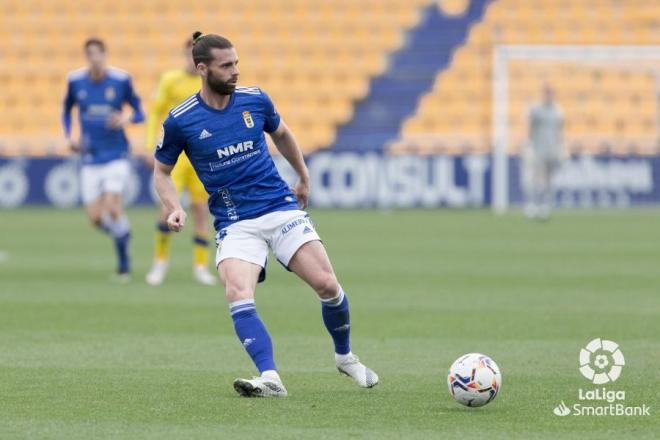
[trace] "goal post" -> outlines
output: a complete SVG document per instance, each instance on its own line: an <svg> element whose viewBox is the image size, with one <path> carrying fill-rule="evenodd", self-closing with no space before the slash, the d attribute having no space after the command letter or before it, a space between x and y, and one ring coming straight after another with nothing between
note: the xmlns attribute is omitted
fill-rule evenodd
<svg viewBox="0 0 660 440"><path fill-rule="evenodd" d="M493 56L492 85L492 200L492 208L497 213L505 213L511 204L510 195L510 145L511 140L510 125L510 68L513 61L533 64L537 62L578 63L618 66L628 66L634 69L641 61L642 67L645 62L660 64L660 46L611 46L589 45L499 45L494 47ZM656 74L660 79L660 70L655 70Z"/></svg>

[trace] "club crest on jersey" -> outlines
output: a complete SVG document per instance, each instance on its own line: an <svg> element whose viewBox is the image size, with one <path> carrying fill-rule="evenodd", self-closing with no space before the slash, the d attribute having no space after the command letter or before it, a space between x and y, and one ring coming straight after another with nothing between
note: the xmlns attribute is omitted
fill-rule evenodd
<svg viewBox="0 0 660 440"><path fill-rule="evenodd" d="M115 96L115 91L113 87L107 87L105 90L105 98L107 101L111 101L114 100Z"/></svg>
<svg viewBox="0 0 660 440"><path fill-rule="evenodd" d="M251 115L249 111L244 111L242 114L244 121L245 124L247 128L253 128L254 126L254 122Z"/></svg>

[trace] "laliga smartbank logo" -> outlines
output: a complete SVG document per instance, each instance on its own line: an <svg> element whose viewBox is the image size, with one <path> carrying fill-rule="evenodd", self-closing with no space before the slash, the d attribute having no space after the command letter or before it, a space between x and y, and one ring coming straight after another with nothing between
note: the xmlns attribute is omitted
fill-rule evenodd
<svg viewBox="0 0 660 440"><path fill-rule="evenodd" d="M596 338L588 343L585 347L581 349L579 357L580 371L584 377L590 380L597 385L613 382L618 379L625 364L625 359L618 345L612 341Z"/></svg>
<svg viewBox="0 0 660 440"><path fill-rule="evenodd" d="M578 388L578 396L579 403L575 403L569 406L563 400L553 410L554 414L561 417L572 415L577 416L650 416L650 407L645 404L641 406L629 406L625 405L626 394L624 390L616 390L603 387L601 388L588 389ZM625 361L624 355L616 342L596 338L588 343L585 347L580 350L579 359L579 370L581 374L595 385L601 385L616 381L620 377Z"/></svg>

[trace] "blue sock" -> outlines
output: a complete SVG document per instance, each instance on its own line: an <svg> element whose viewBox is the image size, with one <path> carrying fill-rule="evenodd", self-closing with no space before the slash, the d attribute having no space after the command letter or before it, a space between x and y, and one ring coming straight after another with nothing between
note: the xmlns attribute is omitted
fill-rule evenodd
<svg viewBox="0 0 660 440"><path fill-rule="evenodd" d="M335 298L327 300L321 300L323 321L334 342L335 349L335 353L340 354L348 354L350 351L350 320L349 305L347 297L339 286L339 295Z"/></svg>
<svg viewBox="0 0 660 440"><path fill-rule="evenodd" d="M267 330L256 311L255 304L253 299L249 299L232 302L229 306L236 334L255 365L260 373L270 370L277 370L274 361L272 343L270 336Z"/></svg>
<svg viewBox="0 0 660 440"><path fill-rule="evenodd" d="M109 231L114 240L118 261L118 272L121 274L130 273L129 243L130 241L130 225L126 216L122 216L116 221L109 224Z"/></svg>
<svg viewBox="0 0 660 440"><path fill-rule="evenodd" d="M167 223L168 222L162 222L158 221L156 229L160 232L165 233L167 234L171 232Z"/></svg>
<svg viewBox="0 0 660 440"><path fill-rule="evenodd" d="M130 273L130 261L128 249L129 249L130 231L123 236L114 238L115 244L118 260L118 272L121 274Z"/></svg>

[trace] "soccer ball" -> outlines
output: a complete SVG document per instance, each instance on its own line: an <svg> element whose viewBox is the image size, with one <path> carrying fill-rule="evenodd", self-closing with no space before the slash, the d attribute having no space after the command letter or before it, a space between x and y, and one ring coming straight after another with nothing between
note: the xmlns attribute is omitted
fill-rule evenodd
<svg viewBox="0 0 660 440"><path fill-rule="evenodd" d="M447 380L450 394L458 403L470 407L478 407L486 405L496 397L501 387L502 380L500 370L496 363L486 355L475 353L469 353L458 358L450 367Z"/></svg>

